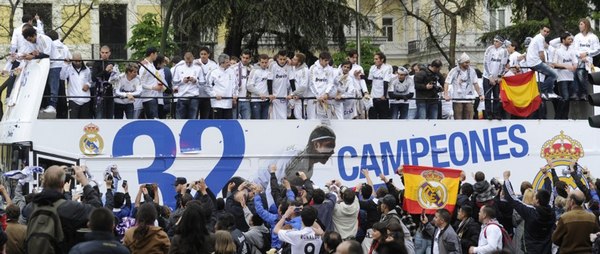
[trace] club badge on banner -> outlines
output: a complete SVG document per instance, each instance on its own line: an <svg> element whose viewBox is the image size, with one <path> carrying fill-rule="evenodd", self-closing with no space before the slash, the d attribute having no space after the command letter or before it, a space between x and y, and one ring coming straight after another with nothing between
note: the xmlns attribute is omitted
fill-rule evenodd
<svg viewBox="0 0 600 254"><path fill-rule="evenodd" d="M405 165L403 169L405 190L404 197L403 209L412 214L420 214L424 209L427 214L433 214L438 209L444 208L452 213L455 207L459 188L461 171L454 169L419 166Z"/></svg>

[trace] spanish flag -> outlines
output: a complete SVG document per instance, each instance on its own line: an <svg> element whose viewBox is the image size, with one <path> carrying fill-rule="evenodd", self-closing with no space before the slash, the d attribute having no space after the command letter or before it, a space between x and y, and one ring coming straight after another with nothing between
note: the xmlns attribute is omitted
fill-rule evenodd
<svg viewBox="0 0 600 254"><path fill-rule="evenodd" d="M512 115L523 117L527 117L539 108L542 102L540 96L534 70L524 73L502 78L500 92L503 108Z"/></svg>
<svg viewBox="0 0 600 254"><path fill-rule="evenodd" d="M420 214L424 209L427 214L433 214L437 209L446 208L451 214L456 204L458 194L461 170L420 166L408 166L403 166L404 182L405 189L404 196L403 209L411 214Z"/></svg>

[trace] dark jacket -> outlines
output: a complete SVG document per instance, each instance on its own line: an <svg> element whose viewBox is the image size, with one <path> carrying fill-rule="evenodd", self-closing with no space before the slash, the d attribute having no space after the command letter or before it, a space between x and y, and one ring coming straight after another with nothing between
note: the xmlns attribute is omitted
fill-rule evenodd
<svg viewBox="0 0 600 254"><path fill-rule="evenodd" d="M90 185L84 186L82 198L83 202L78 202L70 200L66 200L57 210L58 215L59 215L64 236L64 240L62 245L64 250L67 251L76 244L76 237L77 229L87 227L87 223L90 213L97 207L101 207L102 204L95 191ZM49 205L60 199L64 198L63 194L55 190L45 189L42 192L34 196L32 203L28 204L23 210L23 217L27 220L28 216L33 213L33 203L40 205Z"/></svg>
<svg viewBox="0 0 600 254"><path fill-rule="evenodd" d="M359 200L359 203L360 209L365 211L367 215L366 216L367 222L364 228L369 229L367 228L371 228L374 223L378 222L381 217L381 213L378 210L378 205L374 202L373 198L368 200Z"/></svg>
<svg viewBox="0 0 600 254"><path fill-rule="evenodd" d="M231 195L226 198L225 205L225 210L235 216L235 222L236 228L237 228L244 232L248 230L249 229L249 225L247 223L245 219L244 212L242 207L241 204L234 199L235 193L238 191L234 191Z"/></svg>
<svg viewBox="0 0 600 254"><path fill-rule="evenodd" d="M506 200L519 214L525 222L524 227L524 235L525 249L526 253L546 254L550 254L552 249L552 244L551 237L555 221L554 213L551 207L547 205L543 206L530 206L525 204L518 200L513 190L512 185L509 180L505 180L504 185L504 191Z"/></svg>
<svg viewBox="0 0 600 254"><path fill-rule="evenodd" d="M434 85L434 89L427 89L425 86L433 81L436 85L443 84L444 80L442 76L438 73L433 72L428 68L424 68L426 69L420 71L415 74L414 79L416 95L415 99L438 98L438 91ZM437 103L436 99L435 100L427 101L429 103Z"/></svg>
<svg viewBox="0 0 600 254"><path fill-rule="evenodd" d="M86 242L80 243L74 246L68 254L83 254L87 253L100 254L125 254L130 253L128 249L118 241L116 240L111 232L106 232L94 231L85 235Z"/></svg>
<svg viewBox="0 0 600 254"><path fill-rule="evenodd" d="M596 222L596 216L592 213L585 211L581 207L577 207L572 210L563 214L558 221L556 229L552 235L552 241L559 246L559 253L592 253L592 244L589 240L589 235L600 231L600 227Z"/></svg>
<svg viewBox="0 0 600 254"><path fill-rule="evenodd" d="M212 233L208 234L210 235L205 236L204 240L204 244L202 244L202 247L198 249L193 249L196 251L193 253L204 254L209 254L214 252L215 240L215 235ZM169 254L182 254L187 253L182 250L181 235L177 234L172 238L171 243L171 245L169 250Z"/></svg>
<svg viewBox="0 0 600 254"><path fill-rule="evenodd" d="M462 253L466 254L471 246L477 246L480 232L482 226L476 221L473 218L469 217L465 222L461 224L461 221L457 221L454 228L460 240L461 247L462 249Z"/></svg>
<svg viewBox="0 0 600 254"><path fill-rule="evenodd" d="M333 229L332 216L334 207L336 203L337 199L337 198L334 194L330 193L327 193L325 201L324 200L322 204L316 204L312 205L316 210L317 208L317 215L318 219L322 222L325 227L325 228L322 229L325 231L332 231Z"/></svg>
<svg viewBox="0 0 600 254"><path fill-rule="evenodd" d="M452 227L448 224L440 233L437 239L438 243L439 253L442 254L460 254L462 253L460 241L457 235ZM435 241L435 237L439 228L435 226L434 227L431 223L427 223L425 227L425 231L426 231L433 236L433 241ZM433 243L432 245L432 251L433 249Z"/></svg>

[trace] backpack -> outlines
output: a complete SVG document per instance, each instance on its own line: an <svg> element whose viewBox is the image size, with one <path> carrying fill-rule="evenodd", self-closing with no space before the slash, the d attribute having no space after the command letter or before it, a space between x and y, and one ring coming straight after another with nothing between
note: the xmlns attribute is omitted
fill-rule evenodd
<svg viewBox="0 0 600 254"><path fill-rule="evenodd" d="M489 223L488 225L490 224L495 225L499 227L502 233L502 249L499 251L493 253L508 254L517 253L516 250L515 246L513 244L512 239L508 233L504 228L504 227L496 223ZM487 240L486 229L487 231L487 225L484 231L484 236Z"/></svg>
<svg viewBox="0 0 600 254"><path fill-rule="evenodd" d="M30 254L43 253L62 253L61 243L64 241L64 235L60 218L57 212L57 208L67 201L63 199L59 199L50 205L39 206L33 202L33 212L29 218L27 228L26 253Z"/></svg>

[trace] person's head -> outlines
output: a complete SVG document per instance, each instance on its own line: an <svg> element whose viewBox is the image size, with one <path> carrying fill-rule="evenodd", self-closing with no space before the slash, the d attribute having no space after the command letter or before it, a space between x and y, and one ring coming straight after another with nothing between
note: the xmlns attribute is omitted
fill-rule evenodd
<svg viewBox="0 0 600 254"><path fill-rule="evenodd" d="M311 227L315 222L316 221L318 212L317 212L316 208L315 208L311 206L305 206L300 213L300 215L302 222L305 227Z"/></svg>
<svg viewBox="0 0 600 254"><path fill-rule="evenodd" d="M591 32L591 26L590 22L587 18L583 18L579 20L579 31L584 34L587 34L590 30Z"/></svg>
<svg viewBox="0 0 600 254"><path fill-rule="evenodd" d="M460 221L467 219L471 217L473 212L473 208L471 206L467 205L462 205L464 206L461 206L458 212L457 217Z"/></svg>
<svg viewBox="0 0 600 254"><path fill-rule="evenodd" d="M512 41L506 40L505 41L504 46L505 44L508 53L511 54L517 50L517 44L515 43L510 42Z"/></svg>
<svg viewBox="0 0 600 254"><path fill-rule="evenodd" d="M336 143L336 136L332 129L324 125L319 125L310 134L307 146L307 152L311 155L311 159L322 164L326 163L334 152L335 147Z"/></svg>
<svg viewBox="0 0 600 254"><path fill-rule="evenodd" d="M218 57L218 62L219 66L225 69L229 67L230 63L230 57L226 54L220 54Z"/></svg>
<svg viewBox="0 0 600 254"><path fill-rule="evenodd" d="M550 32L550 28L549 26L544 24L540 26L540 34L544 37L548 36Z"/></svg>
<svg viewBox="0 0 600 254"><path fill-rule="evenodd" d="M555 183L555 188L557 192L558 196L560 196L564 198L566 198L568 197L568 193L567 193L566 189L569 188L568 184L565 182L561 180L560 180Z"/></svg>
<svg viewBox="0 0 600 254"><path fill-rule="evenodd" d="M57 190L62 192L62 190L64 186L66 175L65 171L62 167L56 166L52 166L45 170L43 177L43 185L44 189L50 189Z"/></svg>
<svg viewBox="0 0 600 254"><path fill-rule="evenodd" d="M582 206L585 201L585 196L583 192L577 189L578 190L575 190L571 191L567 200L567 209L570 210L575 209L573 208L578 208L582 207Z"/></svg>
<svg viewBox="0 0 600 254"><path fill-rule="evenodd" d="M394 209L396 207L397 203L396 199L390 194L386 194L381 200L380 209L382 213L386 214L390 211Z"/></svg>
<svg viewBox="0 0 600 254"><path fill-rule="evenodd" d="M550 194L547 190L543 189L539 189L535 194L534 205L541 206L548 206L549 204L550 199L551 195Z"/></svg>
<svg viewBox="0 0 600 254"><path fill-rule="evenodd" d="M287 62L288 58L287 57L287 52L285 50L281 50L277 53L276 58L277 63L281 66L283 66L288 63Z"/></svg>
<svg viewBox="0 0 600 254"><path fill-rule="evenodd" d="M240 56L240 60L242 64L242 65L247 66L251 61L252 54L250 50L246 49L247 50L243 50Z"/></svg>
<svg viewBox="0 0 600 254"><path fill-rule="evenodd" d="M444 209L438 209L435 214L433 220L433 224L441 228L447 226L450 221L452 216L451 215L448 210Z"/></svg>
<svg viewBox="0 0 600 254"><path fill-rule="evenodd" d="M561 43L565 46L570 46L573 42L573 36L572 34L568 32L564 32L560 37Z"/></svg>
<svg viewBox="0 0 600 254"><path fill-rule="evenodd" d="M376 198L382 198L388 194L389 194L389 192L387 188L388 187L382 186L380 186L376 191Z"/></svg>
<svg viewBox="0 0 600 254"><path fill-rule="evenodd" d="M523 193L523 198L522 202L528 205L533 205L534 201L535 192L534 191L532 188L528 188L530 189L526 189Z"/></svg>
<svg viewBox="0 0 600 254"><path fill-rule="evenodd" d="M289 202L285 201L281 202L280 203L278 209L278 214L281 215L285 214L285 213L287 210L290 204Z"/></svg>
<svg viewBox="0 0 600 254"><path fill-rule="evenodd" d="M523 181L521 184L520 189L520 193L523 194L524 194L525 190L531 188L533 188L532 184L530 183L532 182L527 181Z"/></svg>
<svg viewBox="0 0 600 254"><path fill-rule="evenodd" d="M338 232L332 231L326 231L323 237L323 241L324 249L328 252L335 250L342 241L341 236Z"/></svg>
<svg viewBox="0 0 600 254"><path fill-rule="evenodd" d="M187 66L190 67L192 66L194 59L194 55L190 52L186 52L184 55L184 61Z"/></svg>
<svg viewBox="0 0 600 254"><path fill-rule="evenodd" d="M473 185L469 183L463 183L461 186L461 193L466 196L469 197L473 194L474 190L473 189Z"/></svg>
<svg viewBox="0 0 600 254"><path fill-rule="evenodd" d="M382 222L378 222L372 225L373 232L372 236L373 240L382 241L384 241L387 237L387 228L386 223Z"/></svg>
<svg viewBox="0 0 600 254"><path fill-rule="evenodd" d="M33 43L35 44L36 42L37 37L37 33L36 29L32 27L28 27L23 30L22 35L28 42Z"/></svg>
<svg viewBox="0 0 600 254"><path fill-rule="evenodd" d="M123 207L123 206L125 202L125 194L121 192L118 192L114 193L114 206L115 208L119 208Z"/></svg>
<svg viewBox="0 0 600 254"><path fill-rule="evenodd" d="M296 53L292 59L291 63L292 63L293 66L300 66L304 64L306 58L305 54L301 53Z"/></svg>
<svg viewBox="0 0 600 254"><path fill-rule="evenodd" d="M482 171L478 171L475 173L475 177L474 177L476 182L480 182L485 180L485 175Z"/></svg>
<svg viewBox="0 0 600 254"><path fill-rule="evenodd" d="M58 34L55 30L50 30L52 31L49 31L45 34L53 41L55 41L59 39L59 35Z"/></svg>
<svg viewBox="0 0 600 254"><path fill-rule="evenodd" d="M368 199L372 196L373 192L373 187L371 185L363 183L360 190L361 195L363 199Z"/></svg>
<svg viewBox="0 0 600 254"><path fill-rule="evenodd" d="M250 225L248 226L259 226L264 224L264 220L257 214L253 214L251 217L250 221Z"/></svg>
<svg viewBox="0 0 600 254"><path fill-rule="evenodd" d="M158 56L158 50L154 47L150 47L146 49L145 56L150 62L154 62Z"/></svg>
<svg viewBox="0 0 600 254"><path fill-rule="evenodd" d="M323 203L326 197L325 193L322 189L318 188L313 191L312 199L314 202L314 204L319 205Z"/></svg>
<svg viewBox="0 0 600 254"><path fill-rule="evenodd" d="M107 45L105 45L100 48L100 56L101 60L108 60L111 54L111 50L109 46Z"/></svg>
<svg viewBox="0 0 600 254"><path fill-rule="evenodd" d="M207 63L208 59L209 61L210 53L210 49L207 47L204 46L199 49L200 60L204 63Z"/></svg>
<svg viewBox="0 0 600 254"><path fill-rule="evenodd" d="M26 23L31 25L34 19L34 17L32 15L28 14L23 14L22 19L22 23Z"/></svg>
<svg viewBox="0 0 600 254"><path fill-rule="evenodd" d="M180 193L182 189L186 188L187 180L185 177L177 177L174 183L175 188L176 192L176 193Z"/></svg>
<svg viewBox="0 0 600 254"><path fill-rule="evenodd" d="M208 230L206 226L206 215L203 208L202 209L202 204L196 201L197 202L189 202L186 208L181 216L180 222L176 228L176 234L181 235L185 242L190 246L196 245L202 243L205 236L209 234Z"/></svg>
<svg viewBox="0 0 600 254"><path fill-rule="evenodd" d="M389 237L393 238L390 240L403 240L404 238L404 230L401 224L397 222L392 222L388 224L387 229L387 233L389 239Z"/></svg>
<svg viewBox="0 0 600 254"><path fill-rule="evenodd" d="M226 230L231 231L235 229L235 217L231 214L232 213L227 212L223 213L219 216L215 225L215 229L218 230Z"/></svg>
<svg viewBox="0 0 600 254"><path fill-rule="evenodd" d="M81 54L78 52L76 52L72 54L72 58L71 61L73 66L78 69L84 67Z"/></svg>
<svg viewBox="0 0 600 254"><path fill-rule="evenodd" d="M502 36L498 35L497 34L494 38L494 47L496 48L500 48L504 42L504 38Z"/></svg>
<svg viewBox="0 0 600 254"><path fill-rule="evenodd" d="M324 51L319 54L319 64L323 67L325 67L329 65L329 62L331 58L331 54L329 52L325 51Z"/></svg>
<svg viewBox="0 0 600 254"><path fill-rule="evenodd" d="M403 82L409 74L409 71L404 67L399 67L397 73L398 79Z"/></svg>
<svg viewBox="0 0 600 254"><path fill-rule="evenodd" d="M485 205L481 207L481 208L478 215L478 218L481 223L487 223L488 221L496 218L496 212L494 208L490 206Z"/></svg>
<svg viewBox="0 0 600 254"><path fill-rule="evenodd" d="M360 243L355 240L346 240L341 243L340 243L336 249L336 254L363 254L363 250Z"/></svg>
<svg viewBox="0 0 600 254"><path fill-rule="evenodd" d="M443 64L442 64L441 60L437 59L434 59L430 64L428 68L429 68L429 70L435 73L439 73Z"/></svg>
<svg viewBox="0 0 600 254"><path fill-rule="evenodd" d="M555 207L560 209L564 209L568 208L567 205L567 199L564 198L560 196L557 196L554 201L554 205Z"/></svg>
<svg viewBox="0 0 600 254"><path fill-rule="evenodd" d="M346 61L341 64L342 72L345 75L349 73L352 68L352 63L350 61Z"/></svg>
<svg viewBox="0 0 600 254"><path fill-rule="evenodd" d="M269 65L269 56L266 54L260 54L259 57L259 65L262 69L266 69Z"/></svg>
<svg viewBox="0 0 600 254"><path fill-rule="evenodd" d="M347 60L351 62L352 64L356 64L358 61L358 51L353 49L351 50L349 50L347 54Z"/></svg>
<svg viewBox="0 0 600 254"><path fill-rule="evenodd" d="M355 192L350 188L346 188L342 194L342 198L343 202L347 205L349 205L353 204L356 198Z"/></svg>
<svg viewBox="0 0 600 254"><path fill-rule="evenodd" d="M159 70L163 68L166 64L165 57L162 55L157 55L153 63L156 69Z"/></svg>
<svg viewBox="0 0 600 254"><path fill-rule="evenodd" d="M126 77L129 79L127 80L131 80L136 77L137 77L138 73L138 68L137 64L131 63L127 63L125 67Z"/></svg>
<svg viewBox="0 0 600 254"><path fill-rule="evenodd" d="M136 225L137 227L134 232L133 237L134 239L139 241L145 238L150 226L153 225L158 216L157 210L154 203L150 202L147 202L138 207L136 218Z"/></svg>
<svg viewBox="0 0 600 254"><path fill-rule="evenodd" d="M215 232L215 254L232 254L236 253L236 246L231 234L229 231L221 230L219 230Z"/></svg>
<svg viewBox="0 0 600 254"><path fill-rule="evenodd" d="M376 52L374 56L374 62L375 66L379 67L386 62L386 57L384 53L382 52Z"/></svg>
<svg viewBox="0 0 600 254"><path fill-rule="evenodd" d="M464 70L468 69L470 65L470 58L467 54L463 52L461 56L459 57L458 62L460 68Z"/></svg>
<svg viewBox="0 0 600 254"><path fill-rule="evenodd" d="M92 231L113 232L113 230L115 219L114 215L111 211L106 208L102 207L98 207L93 210L89 215L88 226Z"/></svg>
<svg viewBox="0 0 600 254"><path fill-rule="evenodd" d="M7 206L5 210L6 212L8 222L9 221L17 222L20 216L20 207L14 204L11 204Z"/></svg>
<svg viewBox="0 0 600 254"><path fill-rule="evenodd" d="M238 63L239 63L239 58L235 56L231 56L230 59L230 65L234 65Z"/></svg>

